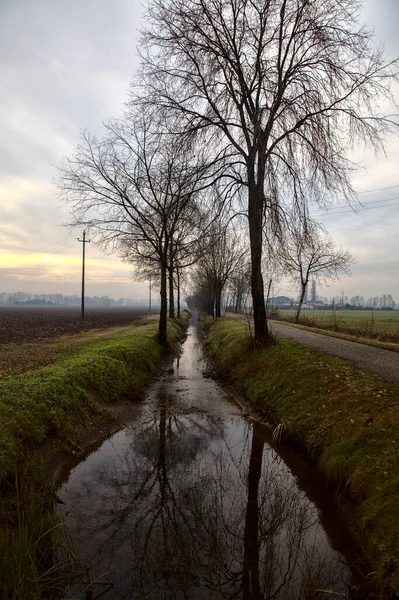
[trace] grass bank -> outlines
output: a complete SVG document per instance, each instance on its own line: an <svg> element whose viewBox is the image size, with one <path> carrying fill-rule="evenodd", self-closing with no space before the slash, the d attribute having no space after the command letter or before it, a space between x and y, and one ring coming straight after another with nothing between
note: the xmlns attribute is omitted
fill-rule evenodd
<svg viewBox="0 0 399 600"><path fill-rule="evenodd" d="M285 438L299 441L317 464L327 483L344 498L353 501L351 512L352 525L359 535L372 562L375 566L379 597L385 599L399 595L399 401L399 385L388 382L379 377L361 370L342 360L282 339L267 348L252 349L246 325L230 319L223 318L211 323L207 344L220 372L238 388L276 425L282 424L280 428Z"/></svg>
<svg viewBox="0 0 399 600"><path fill-rule="evenodd" d="M76 353L54 364L2 379L0 383L0 557L0 589L7 600L56 598L55 590L62 585L59 578L65 577L65 542L61 528L51 509L52 496L48 447L59 450L73 450L83 428L89 429L110 418L110 406L125 398L138 399L149 380L158 369L164 351L157 341L157 323L155 318L119 329L117 335L93 342L90 336L86 345L83 340ZM186 312L181 320L168 321L168 343L173 346L182 336L189 317ZM56 567L53 561L55 554L63 557Z"/></svg>

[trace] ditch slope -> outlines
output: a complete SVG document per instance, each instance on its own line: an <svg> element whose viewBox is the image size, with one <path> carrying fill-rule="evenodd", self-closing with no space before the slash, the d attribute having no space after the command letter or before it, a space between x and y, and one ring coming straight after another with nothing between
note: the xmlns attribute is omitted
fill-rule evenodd
<svg viewBox="0 0 399 600"><path fill-rule="evenodd" d="M0 554L0 588L4 597L16 600L56 598L65 569L63 564L54 564L54 555L60 556L60 549L68 547L61 535L62 529L52 510L54 499L52 484L54 464L51 459L62 451L75 455L81 452L82 440L89 441L100 438L117 424L114 417L122 402L128 403L141 397L146 385L159 368L164 351L157 341L157 319L151 319L143 324L121 328L110 337L81 339L78 345L72 345L75 352L50 365L0 379ZM188 316L186 312L181 320L170 320L168 324L168 340L172 347L184 336ZM119 411L119 417L123 418L123 411Z"/></svg>
<svg viewBox="0 0 399 600"><path fill-rule="evenodd" d="M237 321L223 318L211 323L208 344L209 351L216 360L219 372L246 394L247 398L276 426L276 435L300 444L310 458L316 463L328 486L335 490L343 503L350 502L352 526L363 543L374 566L379 598L395 598L399 593L399 474L398 466L399 452L399 385L382 379L343 360L287 340L280 339L269 347L253 349L251 340L248 336L248 327Z"/></svg>

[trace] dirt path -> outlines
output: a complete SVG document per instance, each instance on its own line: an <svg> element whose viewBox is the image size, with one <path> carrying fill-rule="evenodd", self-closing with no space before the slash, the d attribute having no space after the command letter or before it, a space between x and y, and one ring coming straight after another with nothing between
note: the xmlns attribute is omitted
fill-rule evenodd
<svg viewBox="0 0 399 600"><path fill-rule="evenodd" d="M399 353L392 351L377 348L363 344L312 332L274 322L271 325L272 332L282 338L290 340L343 359L361 368L372 372L390 381L399 382ZM231 313L226 313L227 316L247 323L249 318Z"/></svg>

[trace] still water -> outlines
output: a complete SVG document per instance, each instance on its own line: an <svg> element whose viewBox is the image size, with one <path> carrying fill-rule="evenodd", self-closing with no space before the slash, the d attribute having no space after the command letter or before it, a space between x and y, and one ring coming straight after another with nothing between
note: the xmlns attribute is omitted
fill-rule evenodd
<svg viewBox="0 0 399 600"><path fill-rule="evenodd" d="M281 446L273 448L270 429L252 418L246 418L228 390L210 377L201 332L196 322L192 322L180 356L154 380L130 425L115 434L64 476L58 495L64 503L60 509L66 520L73 545L82 564L82 571L65 594L65 598L141 599L146 600L211 600L232 599L255 600L300 600L365 597L364 593L350 591L356 580L353 565L358 561L358 551L339 512L312 469L291 449Z"/></svg>

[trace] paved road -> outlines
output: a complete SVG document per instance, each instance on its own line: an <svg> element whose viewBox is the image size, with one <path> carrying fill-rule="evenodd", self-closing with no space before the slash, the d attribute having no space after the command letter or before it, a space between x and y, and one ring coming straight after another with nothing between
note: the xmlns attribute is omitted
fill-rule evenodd
<svg viewBox="0 0 399 600"><path fill-rule="evenodd" d="M361 368L372 372L390 381L399 382L399 352L381 349L363 344L312 332L282 324L273 322L271 324L272 332L285 339L300 343L307 346L341 358L350 362ZM247 317L242 317L228 312L226 316L247 322Z"/></svg>

